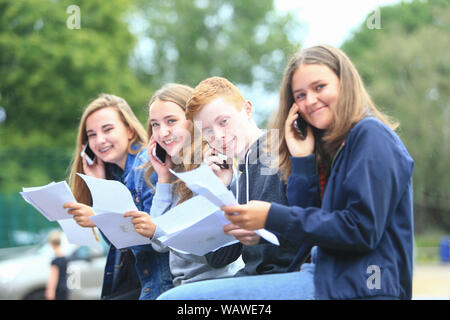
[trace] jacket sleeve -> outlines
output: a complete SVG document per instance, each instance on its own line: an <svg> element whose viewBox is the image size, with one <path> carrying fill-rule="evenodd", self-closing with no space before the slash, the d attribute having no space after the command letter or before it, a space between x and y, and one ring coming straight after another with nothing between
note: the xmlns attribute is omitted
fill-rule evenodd
<svg viewBox="0 0 450 320"><path fill-rule="evenodd" d="M146 172L143 172L142 181L143 186L142 187L143 190L142 195L142 199L144 211L149 213L151 209L153 203L154 193L153 189L148 185L147 184L144 177L145 173ZM157 182L157 175L155 171L150 178L152 185L155 186Z"/></svg>
<svg viewBox="0 0 450 320"><path fill-rule="evenodd" d="M166 184L156 183L156 190L155 194L153 198L150 214L153 217L158 217L162 215L169 210L170 210L173 199L173 195L170 184ZM152 243L152 247L159 252L167 252L169 249L161 243L158 239L165 234L163 232L157 225L153 238L151 239Z"/></svg>
<svg viewBox="0 0 450 320"><path fill-rule="evenodd" d="M384 232L390 215L394 212L399 201L411 181L413 162L403 145L395 134L379 123L373 120L360 127L349 134L345 148L345 162L340 164L338 168L333 168L333 172L337 170L344 170L335 175L343 178L339 181L329 181L328 184L332 183L332 193L325 191L324 202L322 208L294 206L290 207L273 203L269 211L266 223L266 229L281 233L299 246L305 242L325 248L341 250L363 251L372 250L376 247ZM329 209L322 209L326 201ZM330 180L334 177L332 172Z"/></svg>
<svg viewBox="0 0 450 320"><path fill-rule="evenodd" d="M211 252L205 255L208 265L214 268L222 268L238 259L242 252L242 244L239 242L234 244L221 248L213 252Z"/></svg>
<svg viewBox="0 0 450 320"><path fill-rule="evenodd" d="M150 215L153 217L158 217L162 215L169 210L172 204L173 198L173 194L171 190L171 185L167 184L157 183L156 186L156 190L152 203L150 211Z"/></svg>
<svg viewBox="0 0 450 320"><path fill-rule="evenodd" d="M290 157L292 172L289 177L286 189L286 193L289 206L296 206L309 207L311 206L320 207L320 194L319 179L315 168L316 164L315 163L316 159L315 155L304 157Z"/></svg>

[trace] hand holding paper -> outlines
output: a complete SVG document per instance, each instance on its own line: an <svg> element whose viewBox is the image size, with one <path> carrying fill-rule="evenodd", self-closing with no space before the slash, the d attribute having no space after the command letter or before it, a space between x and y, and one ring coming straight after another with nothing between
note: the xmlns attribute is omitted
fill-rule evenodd
<svg viewBox="0 0 450 320"><path fill-rule="evenodd" d="M57 221L65 233L70 243L82 245L97 246L95 230L91 229L86 229L78 225L73 220L67 209L63 207L65 203L72 202L76 202L75 198L66 182L62 181L57 183L53 182L47 185L39 187L25 188L20 193L25 200L39 211L44 216L50 221Z"/></svg>
<svg viewBox="0 0 450 320"><path fill-rule="evenodd" d="M101 230L115 247L119 249L137 245L150 244L150 240L136 232L132 221L132 216L124 217L124 213L131 211L138 211L131 194L127 187L123 184L117 181L111 180L100 179L77 173L85 181L89 188L93 199L93 209L97 214L90 218Z"/></svg>
<svg viewBox="0 0 450 320"><path fill-rule="evenodd" d="M172 173L179 178L193 191L203 196L219 207L227 206L240 207L231 191L227 189L217 176L213 172L207 165L203 164L201 166L194 170L182 173L177 173L171 170ZM258 224L259 228L253 228L257 234L264 238L268 241L276 245L279 245L279 241L275 235L267 230L263 229L269 208L270 208L270 203L263 202L269 205L267 211L263 217L256 217L264 220L263 221L262 225L260 220ZM238 220L245 219L246 216L241 216ZM261 201L255 201L259 203L264 203Z"/></svg>
<svg viewBox="0 0 450 320"><path fill-rule="evenodd" d="M248 203L243 205L226 206L222 206L220 209L226 213L226 218L234 224L244 229L249 230L254 230L261 229L264 227L269 209L270 209L270 203L262 201L257 201L253 200Z"/></svg>
<svg viewBox="0 0 450 320"><path fill-rule="evenodd" d="M165 245L181 251L195 254L200 256L223 246L238 242L233 237L223 233L222 228L227 222L223 214L218 207L204 197L199 195L184 202L175 207L161 216L153 219L153 220L166 235L157 239Z"/></svg>
<svg viewBox="0 0 450 320"><path fill-rule="evenodd" d="M131 211L124 214L124 218L131 217L132 217L131 220L136 232L142 236L148 238L153 238L155 232L156 226L149 214L145 212L137 211Z"/></svg>

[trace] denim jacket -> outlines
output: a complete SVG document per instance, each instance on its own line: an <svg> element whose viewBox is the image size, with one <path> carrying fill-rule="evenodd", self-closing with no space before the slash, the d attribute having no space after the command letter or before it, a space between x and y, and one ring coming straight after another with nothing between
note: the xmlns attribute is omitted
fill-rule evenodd
<svg viewBox="0 0 450 320"><path fill-rule="evenodd" d="M169 265L169 254L155 251L151 245L141 245L123 249L117 249L112 244L107 257L101 298L106 298L119 295L125 292L130 292L139 288L141 289L139 299L154 299L164 292L172 287L172 277ZM114 164L106 164L106 170L109 179L119 181L125 184L132 194L135 203L139 211L150 212L154 191L146 183L144 178L145 174L145 169L139 167L148 162L147 150L145 149L136 154L128 154L124 171ZM152 184L156 184L157 178L156 173L151 177ZM133 150L139 149L139 145L133 145Z"/></svg>

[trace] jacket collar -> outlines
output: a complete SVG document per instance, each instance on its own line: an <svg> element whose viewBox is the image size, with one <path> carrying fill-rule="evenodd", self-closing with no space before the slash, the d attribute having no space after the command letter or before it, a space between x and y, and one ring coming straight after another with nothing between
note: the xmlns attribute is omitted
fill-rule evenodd
<svg viewBox="0 0 450 320"><path fill-rule="evenodd" d="M123 170L118 166L116 164L110 163L105 163L105 167L107 172L113 180L115 180L122 181L124 177L128 174L133 167L134 161L138 153L134 154L130 153L128 153L126 162L124 170ZM141 147L141 145L134 143L131 147L132 150L135 151L139 150Z"/></svg>

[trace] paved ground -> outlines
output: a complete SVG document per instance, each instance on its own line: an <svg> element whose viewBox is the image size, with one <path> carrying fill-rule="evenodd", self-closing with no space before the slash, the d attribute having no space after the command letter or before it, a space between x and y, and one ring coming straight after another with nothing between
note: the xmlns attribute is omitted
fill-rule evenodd
<svg viewBox="0 0 450 320"><path fill-rule="evenodd" d="M445 265L416 265L414 270L413 283L413 299L446 299L450 300L450 263Z"/></svg>

